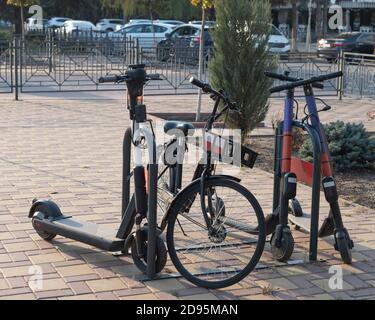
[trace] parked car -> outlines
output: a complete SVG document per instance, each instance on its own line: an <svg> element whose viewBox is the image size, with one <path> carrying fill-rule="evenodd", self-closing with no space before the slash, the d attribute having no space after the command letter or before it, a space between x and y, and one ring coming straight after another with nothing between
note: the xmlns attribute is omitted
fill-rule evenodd
<svg viewBox="0 0 375 320"><path fill-rule="evenodd" d="M157 51L158 61L166 61L171 58L175 58L182 62L196 64L199 59L199 52L201 29L201 25L185 24L174 29L172 33L166 34L166 39L158 43ZM213 28L207 27L205 29L205 49L206 55L210 54L213 48L213 41L209 31Z"/></svg>
<svg viewBox="0 0 375 320"><path fill-rule="evenodd" d="M342 33L337 36L332 38L322 39L318 41L318 56L326 59L331 62L336 60L341 52L347 52L363 54L375 54L375 33L369 33L354 32L350 33Z"/></svg>
<svg viewBox="0 0 375 320"><path fill-rule="evenodd" d="M0 29L7 29L12 28L12 23L8 21L0 19Z"/></svg>
<svg viewBox="0 0 375 320"><path fill-rule="evenodd" d="M126 26L135 24L144 23L149 23L153 22L149 19L131 19L126 25Z"/></svg>
<svg viewBox="0 0 375 320"><path fill-rule="evenodd" d="M112 32L121 29L123 26L124 28L124 21L121 19L101 19L97 24L96 26L99 31Z"/></svg>
<svg viewBox="0 0 375 320"><path fill-rule="evenodd" d="M69 20L64 23L62 27L58 29L58 33L59 32L67 34L79 34L80 32L85 33L92 31L96 32L98 30L94 24L88 21L74 20Z"/></svg>
<svg viewBox="0 0 375 320"><path fill-rule="evenodd" d="M214 21L206 21L205 24L205 26L213 28L216 27L216 22ZM196 25L202 26L200 25L202 25L202 21L196 20L198 21L190 21L189 24Z"/></svg>
<svg viewBox="0 0 375 320"><path fill-rule="evenodd" d="M47 19L43 19L39 20L35 18L29 18L26 20L25 29L28 33L29 32L43 31L49 27L48 21Z"/></svg>
<svg viewBox="0 0 375 320"><path fill-rule="evenodd" d="M156 23L152 24L153 23L140 23L138 24L129 25L113 33L109 34L109 37L113 39L116 38L126 37L138 39L140 47L154 47L155 43L157 43L164 39L165 39L166 34L170 33L174 30L172 25Z"/></svg>
<svg viewBox="0 0 375 320"><path fill-rule="evenodd" d="M158 20L154 22L159 23L172 25L177 27L178 26L184 25L185 23L181 21L175 20Z"/></svg>
<svg viewBox="0 0 375 320"><path fill-rule="evenodd" d="M270 35L268 43L268 48L269 52L273 54L277 54L282 56L287 55L290 53L291 48L289 40L285 37L285 36L276 26L272 25L271 35Z"/></svg>
<svg viewBox="0 0 375 320"><path fill-rule="evenodd" d="M62 27L66 21L69 21L73 19L61 17L52 17L48 22L48 27L54 29Z"/></svg>

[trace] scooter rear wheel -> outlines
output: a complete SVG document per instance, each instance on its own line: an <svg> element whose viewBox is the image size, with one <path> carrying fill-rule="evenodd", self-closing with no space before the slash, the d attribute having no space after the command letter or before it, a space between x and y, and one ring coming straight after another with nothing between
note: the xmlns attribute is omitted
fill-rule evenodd
<svg viewBox="0 0 375 320"><path fill-rule="evenodd" d="M303 217L304 215L302 207L300 203L297 199L291 199L289 203L289 209L291 214L296 217Z"/></svg>
<svg viewBox="0 0 375 320"><path fill-rule="evenodd" d="M56 234L53 234L40 229L37 227L38 221L37 217L32 219L32 224L34 228L34 229L41 238L46 241L52 241L56 236Z"/></svg>

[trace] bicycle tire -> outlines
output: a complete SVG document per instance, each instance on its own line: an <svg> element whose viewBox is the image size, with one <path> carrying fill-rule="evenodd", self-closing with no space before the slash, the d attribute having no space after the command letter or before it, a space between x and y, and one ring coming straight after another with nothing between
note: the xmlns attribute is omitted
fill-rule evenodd
<svg viewBox="0 0 375 320"><path fill-rule="evenodd" d="M187 270L178 256L175 244L174 233L176 222L180 214L186 211L186 203L189 204L190 198L198 198L200 203L199 194L200 196L200 181L195 181L181 192L169 211L168 224L166 237L169 254L172 262L179 273L190 282L200 287L211 289L218 289L227 287L239 282L245 278L257 265L263 253L266 240L265 223L263 211L257 200L249 190L233 180L221 177L208 179L206 183L207 188L229 188L239 193L249 203L255 214L255 217L259 227L257 231L258 239L254 253L242 270L232 277L223 280L215 281L210 281L201 279ZM227 215L228 207L225 208ZM180 222L177 223L181 226Z"/></svg>

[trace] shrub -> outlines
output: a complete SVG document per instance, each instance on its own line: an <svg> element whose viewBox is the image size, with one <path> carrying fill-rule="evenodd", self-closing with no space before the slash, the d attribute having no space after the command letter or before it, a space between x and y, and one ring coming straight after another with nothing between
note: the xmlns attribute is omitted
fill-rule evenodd
<svg viewBox="0 0 375 320"><path fill-rule="evenodd" d="M363 124L346 123L339 121L325 125L324 128L325 128L333 165L336 170L341 171L349 169L375 169L375 139L371 138L369 134L365 129ZM301 155L302 159L312 162L313 158L313 154L311 141L308 138L301 148Z"/></svg>
<svg viewBox="0 0 375 320"><path fill-rule="evenodd" d="M7 41L11 39L11 32L6 30L0 30L0 40L4 41L5 40Z"/></svg>

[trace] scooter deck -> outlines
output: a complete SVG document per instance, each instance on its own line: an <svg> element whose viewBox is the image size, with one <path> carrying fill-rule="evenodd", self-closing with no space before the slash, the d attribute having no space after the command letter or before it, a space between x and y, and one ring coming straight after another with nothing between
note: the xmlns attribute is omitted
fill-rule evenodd
<svg viewBox="0 0 375 320"><path fill-rule="evenodd" d="M117 231L110 228L89 222L76 220L72 218L67 218L53 221L45 219L41 221L42 229L54 234L62 236L91 245L100 249L110 252L116 252L124 249L125 239L120 239L116 237Z"/></svg>
<svg viewBox="0 0 375 320"><path fill-rule="evenodd" d="M311 214L309 213L304 213L303 217L296 217L293 215L289 215L289 220L292 224L297 226L301 228L303 230L309 233L310 233L311 223Z"/></svg>

